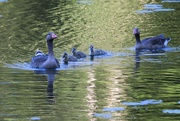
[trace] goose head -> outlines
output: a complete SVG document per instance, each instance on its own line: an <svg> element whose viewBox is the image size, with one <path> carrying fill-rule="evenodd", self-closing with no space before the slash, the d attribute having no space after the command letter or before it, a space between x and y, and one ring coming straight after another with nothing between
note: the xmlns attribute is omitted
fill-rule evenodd
<svg viewBox="0 0 180 121"><path fill-rule="evenodd" d="M76 52L76 48L74 46L71 51L74 55Z"/></svg>
<svg viewBox="0 0 180 121"><path fill-rule="evenodd" d="M133 34L135 35L140 34L140 32L138 28L136 26L133 30Z"/></svg>
<svg viewBox="0 0 180 121"><path fill-rule="evenodd" d="M68 64L68 53L66 52L65 51L62 57L65 64Z"/></svg>
<svg viewBox="0 0 180 121"><path fill-rule="evenodd" d="M53 32L49 32L47 35L46 39L47 43L49 41L51 41L55 39L59 37Z"/></svg>

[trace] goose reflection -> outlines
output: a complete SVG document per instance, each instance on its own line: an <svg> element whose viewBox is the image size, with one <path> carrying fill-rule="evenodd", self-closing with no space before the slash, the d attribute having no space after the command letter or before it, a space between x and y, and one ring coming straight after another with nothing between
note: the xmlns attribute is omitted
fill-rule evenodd
<svg viewBox="0 0 180 121"><path fill-rule="evenodd" d="M46 75L47 81L48 81L47 86L47 98L49 103L50 103L54 102L53 97L54 99L53 86L55 79L55 75L59 72L57 70L53 69L45 69L43 70L37 70L33 71L36 73L34 74L39 74Z"/></svg>
<svg viewBox="0 0 180 121"><path fill-rule="evenodd" d="M140 56L140 52L141 51L137 50L135 52L135 70L133 71L137 72L137 70L140 66L140 58L141 60Z"/></svg>
<svg viewBox="0 0 180 121"><path fill-rule="evenodd" d="M138 68L140 68L140 63L142 62L141 57L141 56L145 56L145 55L149 57L145 58L145 60L147 60L151 62L155 61L159 61L159 56L161 55L162 56L163 55L164 57L165 50L161 49L152 50L136 49L135 52L135 65L134 72L137 73L138 72Z"/></svg>

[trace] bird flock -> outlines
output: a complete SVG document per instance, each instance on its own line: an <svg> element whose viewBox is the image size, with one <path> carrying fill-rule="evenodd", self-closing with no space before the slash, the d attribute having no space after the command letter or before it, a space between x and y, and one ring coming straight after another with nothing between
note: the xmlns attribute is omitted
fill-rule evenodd
<svg viewBox="0 0 180 121"><path fill-rule="evenodd" d="M46 40L48 48L48 54L44 54L41 50L36 50L35 55L32 57L31 62L31 67L34 68L38 68L51 69L60 68L59 60L54 57L53 45L53 41L59 37L55 34L56 33L50 32L47 34ZM133 30L133 33L135 37L136 42L135 45L135 49L138 50L145 50L143 49L154 50L159 49L167 47L168 43L171 39L170 37L167 38L162 34L155 36L146 38L142 40L140 38L140 32L139 28L135 27ZM78 51L77 50L74 46L71 51L72 54L69 54L66 52L63 53L62 59L64 63L64 64L68 64L68 62L75 62L82 58L86 58L87 56L84 52ZM107 55L107 52L103 50L99 49L94 49L94 47L95 46L91 45L89 47L89 56L93 57L96 56Z"/></svg>

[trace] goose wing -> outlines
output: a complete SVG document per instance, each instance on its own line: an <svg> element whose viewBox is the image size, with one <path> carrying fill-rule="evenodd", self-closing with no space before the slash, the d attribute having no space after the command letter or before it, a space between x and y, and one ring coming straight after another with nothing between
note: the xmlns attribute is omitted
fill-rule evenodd
<svg viewBox="0 0 180 121"><path fill-rule="evenodd" d="M39 56L35 56L32 58L31 65L33 68L38 68L47 60L48 56L46 55L37 55Z"/></svg>
<svg viewBox="0 0 180 121"><path fill-rule="evenodd" d="M164 45L165 39L164 35L162 34L160 34L160 35L152 37L147 38L141 41L144 43L154 45Z"/></svg>
<svg viewBox="0 0 180 121"><path fill-rule="evenodd" d="M77 51L76 53L76 57L79 58L85 58L86 56L86 54L80 51Z"/></svg>

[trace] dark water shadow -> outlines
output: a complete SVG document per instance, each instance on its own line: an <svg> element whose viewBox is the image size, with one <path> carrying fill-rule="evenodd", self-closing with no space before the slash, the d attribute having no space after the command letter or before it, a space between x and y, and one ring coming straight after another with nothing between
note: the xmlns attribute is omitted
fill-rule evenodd
<svg viewBox="0 0 180 121"><path fill-rule="evenodd" d="M47 99L50 104L56 102L53 100L55 96L53 91L53 87L55 79L55 76L58 72L58 70L54 69L40 69L38 70L34 70L34 73L39 75L39 74L41 75L45 75L47 79L47 83L48 81L47 86Z"/></svg>
<svg viewBox="0 0 180 121"><path fill-rule="evenodd" d="M33 71L35 74L39 75L46 76L47 82L47 99L49 103L50 103L54 102L53 97L54 99L53 86L55 79L55 75L59 73L57 72L60 70L56 69L42 69L32 68L30 64L31 63L23 62L25 63L17 62L19 63L9 64L5 64L6 67L16 69L29 71Z"/></svg>
<svg viewBox="0 0 180 121"><path fill-rule="evenodd" d="M135 65L134 72L137 72L138 68L140 68L140 63L145 61L154 62L162 62L156 57L160 56L164 56L166 51L164 49L150 50L142 49L144 50L140 49L136 49L135 52L135 56L134 54L135 58ZM147 56L147 58L143 60L140 58L143 56Z"/></svg>

